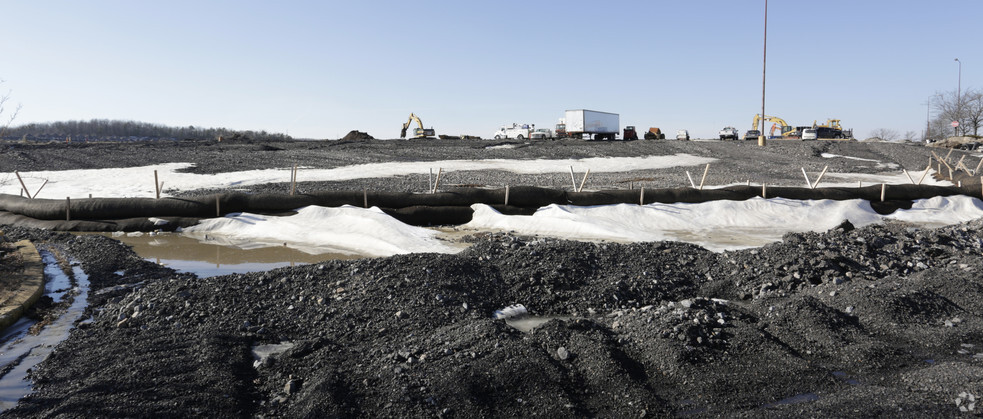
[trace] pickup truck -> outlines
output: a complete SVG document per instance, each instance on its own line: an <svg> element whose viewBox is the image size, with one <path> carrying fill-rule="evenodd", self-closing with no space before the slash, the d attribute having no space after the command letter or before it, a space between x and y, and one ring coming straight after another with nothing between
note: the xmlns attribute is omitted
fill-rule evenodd
<svg viewBox="0 0 983 419"><path fill-rule="evenodd" d="M542 129L536 129L530 134L530 138L535 139L554 139L554 135L550 129L540 128Z"/></svg>
<svg viewBox="0 0 983 419"><path fill-rule="evenodd" d="M728 126L720 130L719 133L720 140L725 140L729 139L734 140L739 140L739 132L736 128Z"/></svg>

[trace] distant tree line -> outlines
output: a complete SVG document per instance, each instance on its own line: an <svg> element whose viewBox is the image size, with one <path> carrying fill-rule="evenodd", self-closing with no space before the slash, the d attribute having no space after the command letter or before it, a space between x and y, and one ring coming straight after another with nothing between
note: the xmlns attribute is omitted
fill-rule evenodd
<svg viewBox="0 0 983 419"><path fill-rule="evenodd" d="M8 128L3 135L3 139L50 140L64 140L69 137L80 140L144 139L177 140L215 140L221 137L225 140L287 140L292 139L288 135L263 131L240 131L221 128L205 128L192 126L182 127L173 127L143 122L99 119L93 119L88 121L68 121L26 124Z"/></svg>

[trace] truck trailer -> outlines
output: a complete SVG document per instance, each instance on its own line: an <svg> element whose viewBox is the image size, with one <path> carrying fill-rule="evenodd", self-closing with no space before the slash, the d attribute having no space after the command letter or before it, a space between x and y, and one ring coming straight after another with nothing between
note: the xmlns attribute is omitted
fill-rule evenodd
<svg viewBox="0 0 983 419"><path fill-rule="evenodd" d="M607 140L614 140L619 131L620 124L619 115L614 113L601 112L583 109L565 111L565 117L562 121L564 136L574 138L583 138L584 134L588 135L588 139ZM556 134L559 134L559 126Z"/></svg>

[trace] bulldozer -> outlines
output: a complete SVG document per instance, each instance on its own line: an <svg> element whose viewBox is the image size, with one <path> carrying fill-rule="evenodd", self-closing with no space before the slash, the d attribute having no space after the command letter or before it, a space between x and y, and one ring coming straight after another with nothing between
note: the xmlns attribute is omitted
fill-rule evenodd
<svg viewBox="0 0 983 419"><path fill-rule="evenodd" d="M422 122L414 113L411 113L407 122L402 125L401 133L399 138L406 138L407 130L412 122L416 122L418 127L414 130L414 138L433 138L435 135L435 131L433 128L425 129Z"/></svg>
<svg viewBox="0 0 983 419"><path fill-rule="evenodd" d="M644 135L644 139L648 140L659 139L665 139L665 135L660 128L655 127L651 127Z"/></svg>

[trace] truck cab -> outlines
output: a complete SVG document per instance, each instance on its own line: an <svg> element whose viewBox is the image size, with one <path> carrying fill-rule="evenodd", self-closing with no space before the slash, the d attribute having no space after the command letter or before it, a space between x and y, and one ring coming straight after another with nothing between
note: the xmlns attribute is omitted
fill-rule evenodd
<svg viewBox="0 0 983 419"><path fill-rule="evenodd" d="M689 135L688 130L678 130L676 136L677 140L686 140L686 141L690 140L690 136Z"/></svg>

